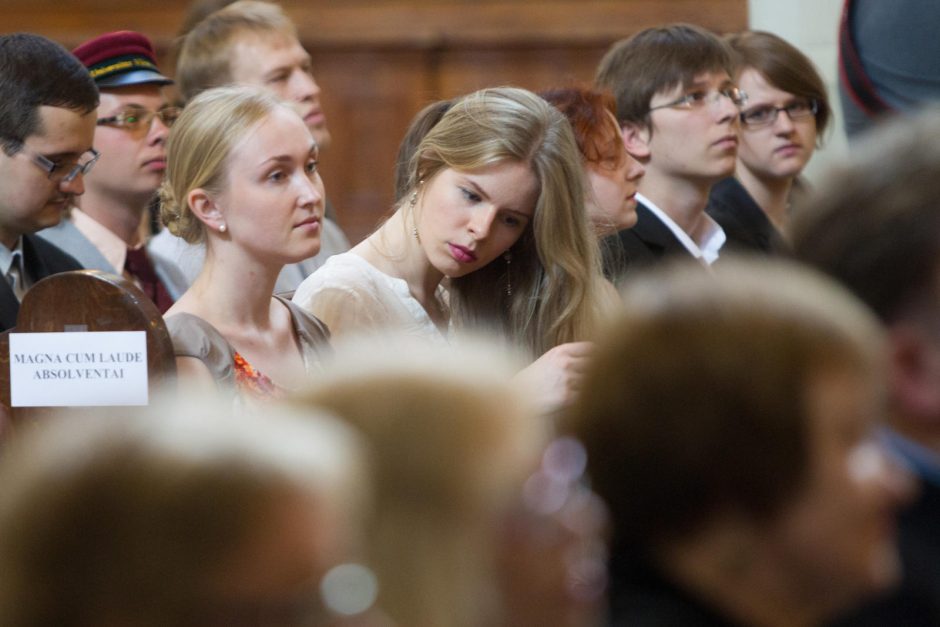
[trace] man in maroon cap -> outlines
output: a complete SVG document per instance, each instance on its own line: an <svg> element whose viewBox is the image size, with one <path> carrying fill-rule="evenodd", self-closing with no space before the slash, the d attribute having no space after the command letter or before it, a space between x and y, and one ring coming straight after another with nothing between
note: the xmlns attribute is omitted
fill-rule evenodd
<svg viewBox="0 0 940 627"><path fill-rule="evenodd" d="M81 268L75 259L32 233L58 223L67 204L84 191L83 177L89 173L98 156L93 143L98 92L87 72L62 46L38 35L19 33L0 36L0 191L0 331L15 326L21 298L33 283L51 274Z"/></svg>
<svg viewBox="0 0 940 627"><path fill-rule="evenodd" d="M85 66L101 92L94 142L102 154L94 172L87 177L85 195L76 201L68 218L55 227L44 231L40 235L75 257L85 267L124 275L135 281L164 313L184 290L187 284L175 267L154 263L147 253L141 234L141 223L162 179L166 164L165 145L169 127L178 115L178 109L169 106L161 90L172 81L159 72L151 42L143 35L128 30L101 35L79 46L72 52Z"/></svg>

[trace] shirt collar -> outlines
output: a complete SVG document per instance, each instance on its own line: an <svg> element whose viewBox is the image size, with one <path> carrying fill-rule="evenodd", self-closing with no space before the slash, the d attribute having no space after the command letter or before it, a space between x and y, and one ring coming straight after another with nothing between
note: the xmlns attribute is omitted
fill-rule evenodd
<svg viewBox="0 0 940 627"><path fill-rule="evenodd" d="M720 225L706 213L703 213L703 218L706 222L706 227L700 241L696 242L660 208L648 198L638 192L636 196L637 200L648 208L672 233L689 252L694 257L707 265L711 265L719 257L719 253L727 238L725 233Z"/></svg>
<svg viewBox="0 0 940 627"><path fill-rule="evenodd" d="M86 213L73 206L70 218L74 225L104 257L107 262L115 269L116 273L120 274L124 269L128 245L121 238Z"/></svg>
<svg viewBox="0 0 940 627"><path fill-rule="evenodd" d="M23 261L23 240L21 236L17 241L17 243L13 250L8 249L5 245L0 244L0 274L7 276L14 261L18 263L21 275L22 277L24 268Z"/></svg>

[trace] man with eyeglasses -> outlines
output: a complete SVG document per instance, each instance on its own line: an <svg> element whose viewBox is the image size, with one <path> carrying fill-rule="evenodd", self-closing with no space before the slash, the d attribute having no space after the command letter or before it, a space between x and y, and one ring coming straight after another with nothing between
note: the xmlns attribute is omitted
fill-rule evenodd
<svg viewBox="0 0 940 627"><path fill-rule="evenodd" d="M99 157L93 146L98 90L83 66L60 45L38 35L19 33L0 36L0 275L0 331L14 328L22 296L37 281L55 273L82 268L76 260L52 244L35 236L35 232L59 222L67 205L84 191L84 178Z"/></svg>
<svg viewBox="0 0 940 627"><path fill-rule="evenodd" d="M175 266L154 262L146 250L142 222L161 182L166 165L165 144L169 127L178 115L178 109L168 106L162 89L173 82L159 72L151 42L143 35L129 30L103 34L81 45L72 52L82 62L100 90L100 101L96 122L95 142L102 154L93 174L86 178L86 193L71 209L68 217L55 227L39 234L74 256L84 267L124 275L134 281L164 313L185 290L187 282Z"/></svg>
<svg viewBox="0 0 940 627"><path fill-rule="evenodd" d="M628 152L645 166L646 172L639 184L637 225L614 236L607 247L606 272L614 278L672 255L691 256L707 266L715 262L727 238L723 230L705 211L711 186L734 171L738 143L738 114L747 97L731 80L732 63L729 48L716 36L694 25L676 24L648 29L613 45L599 64L596 80L598 85L614 93L623 140Z"/></svg>

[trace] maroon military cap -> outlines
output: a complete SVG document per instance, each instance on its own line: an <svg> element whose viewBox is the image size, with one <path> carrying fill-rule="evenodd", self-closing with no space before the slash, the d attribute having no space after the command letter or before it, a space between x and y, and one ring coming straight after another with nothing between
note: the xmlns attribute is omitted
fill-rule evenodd
<svg viewBox="0 0 940 627"><path fill-rule="evenodd" d="M73 54L88 68L91 76L99 88L117 87L130 85L145 84L167 85L174 82L161 74L156 64L155 53L151 41L142 34L131 31L118 31L101 35L82 44L73 50Z"/></svg>

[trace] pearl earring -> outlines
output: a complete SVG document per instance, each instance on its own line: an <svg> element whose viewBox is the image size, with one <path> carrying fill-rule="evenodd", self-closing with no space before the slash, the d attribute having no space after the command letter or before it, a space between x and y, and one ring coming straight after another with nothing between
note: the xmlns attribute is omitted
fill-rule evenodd
<svg viewBox="0 0 940 627"><path fill-rule="evenodd" d="M227 227L226 224L222 223L218 228L218 229L220 233L224 233L227 231Z"/></svg>

